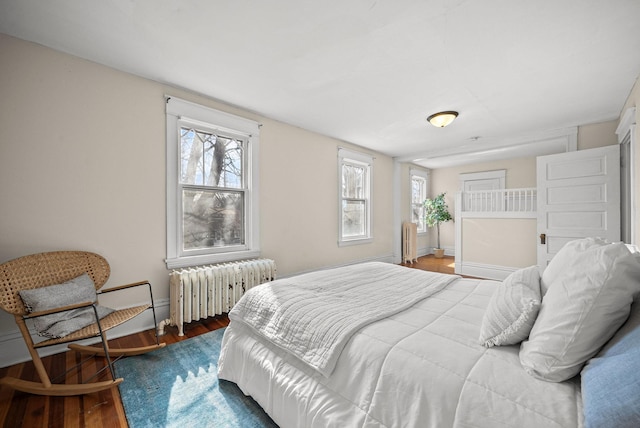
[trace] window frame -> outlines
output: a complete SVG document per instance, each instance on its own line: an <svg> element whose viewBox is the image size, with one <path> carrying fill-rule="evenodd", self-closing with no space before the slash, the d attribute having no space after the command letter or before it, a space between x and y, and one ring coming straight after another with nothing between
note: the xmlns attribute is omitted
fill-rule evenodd
<svg viewBox="0 0 640 428"><path fill-rule="evenodd" d="M167 199L166 213L167 217L167 256L165 262L168 269L213 263L260 257L258 202L259 198L258 178L259 126L257 122L167 95L166 101ZM244 201L244 221L245 241L244 245L184 251L182 234L183 212L182 194L183 186L180 182L180 131L183 124L207 132L216 132L243 140L246 144L243 155L245 158L243 183Z"/></svg>
<svg viewBox="0 0 640 428"><path fill-rule="evenodd" d="M426 200L428 193L428 183L429 175L427 171L411 169L409 174L410 198L410 211L411 221L414 222L413 215L414 210L413 195L413 184L414 178L418 179L424 182L422 197L423 201L420 208L420 212L422 213L422 221L417 223L417 231L420 235L428 232L428 227L426 226L426 222L424 222L424 200Z"/></svg>
<svg viewBox="0 0 640 428"><path fill-rule="evenodd" d="M373 242L372 221L373 169L373 156L366 154L342 148L339 148L338 153L338 246L344 246L364 244ZM357 200L364 200L365 206L365 233L362 235L345 237L343 230L343 203L347 200ZM352 165L358 167L364 167L365 173L364 183L365 191L365 198L347 198L343 197L343 165Z"/></svg>

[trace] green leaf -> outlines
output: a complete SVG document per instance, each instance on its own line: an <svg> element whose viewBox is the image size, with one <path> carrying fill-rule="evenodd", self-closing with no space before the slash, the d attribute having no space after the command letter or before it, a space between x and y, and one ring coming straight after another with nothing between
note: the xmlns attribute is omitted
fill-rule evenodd
<svg viewBox="0 0 640 428"><path fill-rule="evenodd" d="M438 195L432 199L426 199L424 203L425 211L425 221L428 227L438 226L439 223L449 221L453 219L448 209L445 199L446 192Z"/></svg>

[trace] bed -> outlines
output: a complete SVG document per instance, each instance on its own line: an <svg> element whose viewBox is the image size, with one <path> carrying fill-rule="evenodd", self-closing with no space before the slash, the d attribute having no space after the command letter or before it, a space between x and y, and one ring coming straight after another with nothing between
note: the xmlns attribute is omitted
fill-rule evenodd
<svg viewBox="0 0 640 428"><path fill-rule="evenodd" d="M229 314L231 322L225 331L219 363L219 378L236 383L244 393L253 397L280 427L529 427L640 426L640 353L632 354L640 349L640 305L631 303L640 291L640 262L627 248L592 240L579 242L557 257L561 267L549 265L549 275L540 277L535 268L518 270L503 282L437 274L385 263L364 263L282 279L251 289ZM617 386L601 380L622 364L620 357L633 360ZM499 324L500 334L485 334L492 322L486 317L497 310L493 322ZM580 279L577 295L567 293L566 285ZM601 410L603 397L617 408ZM607 272L597 276L583 265L593 265L592 269ZM573 306L577 306L578 320L570 321ZM604 309L599 307L603 295L617 295L616 299L604 298ZM566 359L560 363L552 351L560 352ZM594 425L604 420L613 425Z"/></svg>

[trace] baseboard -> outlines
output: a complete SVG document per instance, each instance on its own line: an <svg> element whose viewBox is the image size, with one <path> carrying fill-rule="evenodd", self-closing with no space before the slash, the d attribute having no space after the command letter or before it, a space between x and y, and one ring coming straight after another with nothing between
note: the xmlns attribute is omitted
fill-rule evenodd
<svg viewBox="0 0 640 428"><path fill-rule="evenodd" d="M422 257L428 255L433 254L432 248L430 247L423 247L417 249L417 255L418 257Z"/></svg>
<svg viewBox="0 0 640 428"><path fill-rule="evenodd" d="M417 249L416 253L417 257L421 257L434 254L434 247L422 247ZM444 255L447 256L455 257L455 248L451 247L445 249ZM393 258L393 263L399 264L403 262L402 258L399 256ZM388 260L383 260L386 261Z"/></svg>
<svg viewBox="0 0 640 428"><path fill-rule="evenodd" d="M0 367L6 367L15 364L31 360L30 356L21 334L17 329L11 332L5 333L0 335L0 347L3 351L0 357ZM109 339L113 339L154 328L152 311L148 310L142 314L130 321L108 331L107 335ZM169 299L160 299L155 301L156 318L158 322L169 317ZM67 343L38 349L40 356L45 356L67 351ZM98 341L95 339L90 339L76 343L90 344ZM36 333L32 330L32 334L36 337Z"/></svg>
<svg viewBox="0 0 640 428"><path fill-rule="evenodd" d="M455 273L461 275L472 276L482 278L497 280L504 280L509 275L520 268L484 264L469 262L460 262L456 259L455 266Z"/></svg>
<svg viewBox="0 0 640 428"><path fill-rule="evenodd" d="M444 250L445 250L444 255L447 256L455 257L455 248L451 247L445 247ZM426 249L427 252L423 255L429 255L434 254L435 247L430 247Z"/></svg>

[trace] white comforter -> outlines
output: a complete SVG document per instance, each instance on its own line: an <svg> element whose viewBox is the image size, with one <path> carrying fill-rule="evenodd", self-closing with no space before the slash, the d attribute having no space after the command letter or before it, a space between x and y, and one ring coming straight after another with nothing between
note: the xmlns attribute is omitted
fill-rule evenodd
<svg viewBox="0 0 640 428"><path fill-rule="evenodd" d="M244 324L232 320L224 335L219 365L219 377L236 383L246 394L251 395L282 428L321 427L510 427L578 427L582 425L582 413L579 383L575 379L561 384L537 380L526 374L520 365L517 346L486 348L478 344L479 330L484 310L497 282L466 279L457 279L441 291L403 311L360 328L346 343L330 376L326 377L283 349L273 345ZM388 284L390 295L396 284Z"/></svg>
<svg viewBox="0 0 640 428"><path fill-rule="evenodd" d="M357 330L364 326L408 308L417 302L435 293L457 278L456 276L420 271L386 263L372 262L311 273L260 285L248 291L228 315L231 320L243 323L274 344L286 350L326 376L330 375L345 344ZM389 290L389 284L393 284L393 288Z"/></svg>

